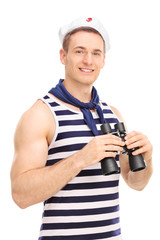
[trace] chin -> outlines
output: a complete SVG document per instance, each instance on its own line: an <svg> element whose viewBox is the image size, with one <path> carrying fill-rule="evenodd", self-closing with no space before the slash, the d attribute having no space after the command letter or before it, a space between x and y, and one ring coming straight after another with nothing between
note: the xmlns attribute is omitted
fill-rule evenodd
<svg viewBox="0 0 160 240"><path fill-rule="evenodd" d="M92 85L97 79L98 78L88 76L84 76L81 78L77 79L78 81L85 85Z"/></svg>

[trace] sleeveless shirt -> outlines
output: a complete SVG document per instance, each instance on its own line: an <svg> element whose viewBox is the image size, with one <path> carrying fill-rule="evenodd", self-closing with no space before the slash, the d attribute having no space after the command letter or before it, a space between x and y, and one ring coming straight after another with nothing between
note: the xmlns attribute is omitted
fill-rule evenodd
<svg viewBox="0 0 160 240"><path fill-rule="evenodd" d="M106 176L102 175L100 162L84 169L75 177L61 190L49 199L44 202L44 207L42 219L42 223L40 231L39 240L92 240L94 239L121 240L121 234L119 212L119 181L120 173ZM41 99L41 100L47 104L55 118L56 124L56 131L48 150L48 157L46 162L46 166L50 166L61 160L70 156L82 148L94 137L92 132L86 124L84 120L82 112L73 110L55 98L49 93ZM107 104L101 101L101 105L106 122L110 123L112 129L118 121L116 116ZM101 124L97 112L92 112L92 113L99 135L101 135L100 126ZM116 159L119 167L119 157L117 154Z"/></svg>

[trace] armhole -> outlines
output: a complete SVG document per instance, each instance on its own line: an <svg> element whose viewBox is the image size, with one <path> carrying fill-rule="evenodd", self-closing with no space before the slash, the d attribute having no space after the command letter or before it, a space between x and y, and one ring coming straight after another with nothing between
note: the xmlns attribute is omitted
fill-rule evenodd
<svg viewBox="0 0 160 240"><path fill-rule="evenodd" d="M120 119L119 118L113 109L109 104L108 106L117 119L118 121L119 123L120 121Z"/></svg>
<svg viewBox="0 0 160 240"><path fill-rule="evenodd" d="M102 110L106 108L104 107L106 107L111 110L111 111L115 117L118 121L118 122L122 122L121 121L111 106L102 101L100 101L101 106ZM103 105L104 104L106 105Z"/></svg>
<svg viewBox="0 0 160 240"><path fill-rule="evenodd" d="M43 97L38 99L40 100L46 104L50 110L54 118L56 126L55 127L55 132L50 144L48 148L48 151L52 146L53 148L53 144L56 140L58 135L59 123L56 115L53 109L53 106L52 108L47 100L49 99L44 99Z"/></svg>

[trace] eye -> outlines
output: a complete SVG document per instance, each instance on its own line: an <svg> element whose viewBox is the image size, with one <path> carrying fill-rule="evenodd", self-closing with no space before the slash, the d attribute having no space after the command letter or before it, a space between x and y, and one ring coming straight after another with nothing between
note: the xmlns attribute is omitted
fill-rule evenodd
<svg viewBox="0 0 160 240"><path fill-rule="evenodd" d="M98 52L94 52L93 55L96 56L100 56L100 53Z"/></svg>
<svg viewBox="0 0 160 240"><path fill-rule="evenodd" d="M77 50L76 53L81 54L83 54L83 51L81 50Z"/></svg>

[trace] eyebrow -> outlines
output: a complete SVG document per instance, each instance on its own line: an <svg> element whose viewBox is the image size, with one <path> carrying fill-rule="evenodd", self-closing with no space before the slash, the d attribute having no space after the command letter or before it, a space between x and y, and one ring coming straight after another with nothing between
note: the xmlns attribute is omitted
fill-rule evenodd
<svg viewBox="0 0 160 240"><path fill-rule="evenodd" d="M86 48L82 46L78 46L74 48L73 49L73 50L78 49L86 50ZM102 54L102 50L98 49L93 49L93 51L97 52L101 52Z"/></svg>

